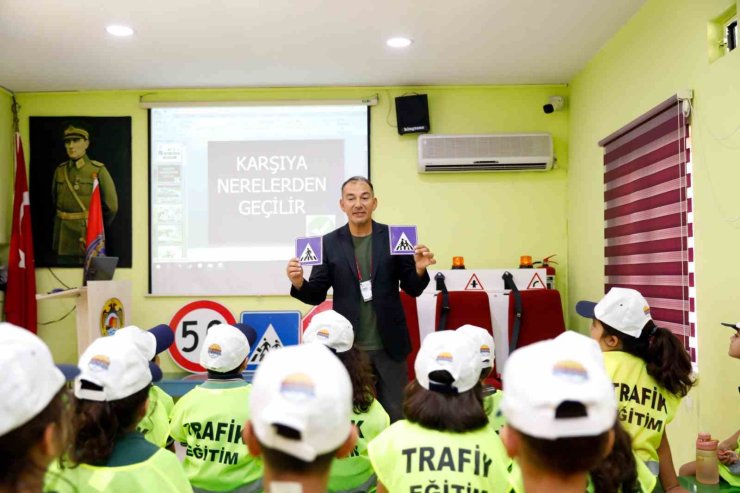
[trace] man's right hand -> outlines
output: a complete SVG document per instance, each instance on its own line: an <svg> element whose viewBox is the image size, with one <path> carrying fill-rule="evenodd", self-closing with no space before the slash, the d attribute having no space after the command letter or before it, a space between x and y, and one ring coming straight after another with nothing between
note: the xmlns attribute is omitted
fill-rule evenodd
<svg viewBox="0 0 740 493"><path fill-rule="evenodd" d="M300 290L303 285L304 281L303 274L303 269L297 257L293 257L289 262L287 266L286 272L289 279L291 283L295 288L295 289Z"/></svg>

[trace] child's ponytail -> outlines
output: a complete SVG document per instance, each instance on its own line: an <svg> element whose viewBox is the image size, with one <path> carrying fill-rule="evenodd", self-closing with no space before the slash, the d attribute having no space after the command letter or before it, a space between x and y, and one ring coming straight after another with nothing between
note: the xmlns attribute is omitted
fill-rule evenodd
<svg viewBox="0 0 740 493"><path fill-rule="evenodd" d="M606 334L616 336L621 342L623 351L643 359L646 364L647 373L655 379L660 385L671 393L682 397L686 395L695 383L691 376L692 368L690 359L685 349L676 336L666 329L657 327L651 319L643 329L639 338L627 335L601 322Z"/></svg>

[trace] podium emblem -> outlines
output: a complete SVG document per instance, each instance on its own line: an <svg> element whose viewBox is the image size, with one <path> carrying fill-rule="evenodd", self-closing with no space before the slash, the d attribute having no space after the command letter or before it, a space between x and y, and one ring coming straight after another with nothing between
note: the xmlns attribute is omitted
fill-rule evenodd
<svg viewBox="0 0 740 493"><path fill-rule="evenodd" d="M100 332L101 336L114 335L117 330L125 326L125 320L123 303L117 298L109 298L104 304L100 319Z"/></svg>

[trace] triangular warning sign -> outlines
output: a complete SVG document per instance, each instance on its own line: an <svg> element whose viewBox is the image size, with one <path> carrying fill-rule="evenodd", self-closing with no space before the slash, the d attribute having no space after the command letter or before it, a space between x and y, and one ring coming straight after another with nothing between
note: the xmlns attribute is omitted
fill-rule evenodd
<svg viewBox="0 0 740 493"><path fill-rule="evenodd" d="M308 262L317 261L318 259L315 253L311 247L310 243L307 243L305 248L300 257L300 262Z"/></svg>
<svg viewBox="0 0 740 493"><path fill-rule="evenodd" d="M277 349L283 346L282 342L279 337L272 324L269 324L261 339L256 343L254 351L249 361L249 364L259 364L271 350Z"/></svg>
<svg viewBox="0 0 740 493"><path fill-rule="evenodd" d="M398 252L399 251L413 251L414 249L413 245L412 245L407 237L403 231L397 243L394 248L394 251Z"/></svg>
<svg viewBox="0 0 740 493"><path fill-rule="evenodd" d="M466 285L465 290L481 290L481 291L485 290L479 279L476 274L473 274Z"/></svg>
<svg viewBox="0 0 740 493"><path fill-rule="evenodd" d="M545 289L546 287L545 283L542 280L538 273L535 273L531 280L530 281L527 287L527 289Z"/></svg>

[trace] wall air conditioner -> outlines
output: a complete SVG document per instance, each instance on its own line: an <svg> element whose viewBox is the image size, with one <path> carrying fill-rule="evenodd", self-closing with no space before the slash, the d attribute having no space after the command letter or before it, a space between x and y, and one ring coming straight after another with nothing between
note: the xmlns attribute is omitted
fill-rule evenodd
<svg viewBox="0 0 740 493"><path fill-rule="evenodd" d="M520 171L545 171L553 169L554 159L552 136L548 133L521 133L519 134L458 135L437 135L429 134L421 135L418 140L418 169L419 173L456 172Z"/></svg>

